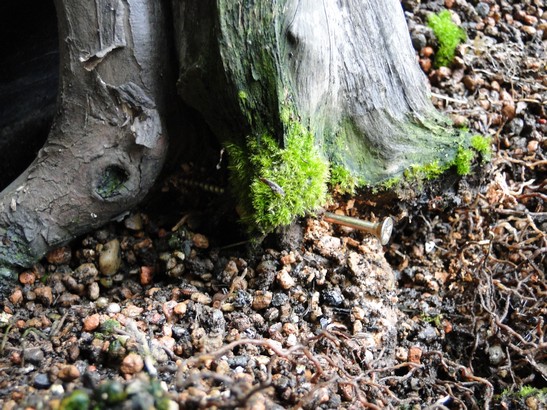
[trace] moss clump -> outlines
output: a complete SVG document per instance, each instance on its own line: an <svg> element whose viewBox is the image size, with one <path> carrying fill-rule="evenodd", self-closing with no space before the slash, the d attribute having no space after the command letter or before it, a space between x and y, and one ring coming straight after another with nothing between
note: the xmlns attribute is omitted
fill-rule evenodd
<svg viewBox="0 0 547 410"><path fill-rule="evenodd" d="M470 141L471 147L481 155L483 161L487 162L491 160L492 155L491 142L491 138L480 135L474 135Z"/></svg>
<svg viewBox="0 0 547 410"><path fill-rule="evenodd" d="M437 160L428 164L420 165L414 165L412 166L404 172L404 176L408 179L430 180L434 179L438 177L448 169L450 168L451 164L445 165L441 165L439 161Z"/></svg>
<svg viewBox="0 0 547 410"><path fill-rule="evenodd" d="M233 144L227 145L229 156L229 168L231 172L231 184L238 201L243 222L247 223L251 230L257 230L262 233L272 232L276 227L290 224L295 217L302 216L322 205L327 197L328 165L314 145L314 137L301 123L291 118L289 114L283 113L282 118L285 128L285 147L281 148L270 135L265 134L257 138L248 137L244 146Z"/></svg>
<svg viewBox="0 0 547 410"><path fill-rule="evenodd" d="M464 146L459 146L454 163L456 167L457 173L460 175L468 175L471 170L471 164L475 156L475 152L470 149L462 147Z"/></svg>
<svg viewBox="0 0 547 410"><path fill-rule="evenodd" d="M121 326L119 322L113 319L109 319L107 320L101 324L99 329L102 334L106 335L110 335L114 333L116 329L121 328Z"/></svg>
<svg viewBox="0 0 547 410"><path fill-rule="evenodd" d="M535 397L537 400L538 408L547 404L547 388L541 388L541 389L527 385L523 385L518 391L512 391L509 389L504 389L500 395L496 396L496 399L502 401L508 401L513 403L520 408L517 404L522 404L522 402L530 398Z"/></svg>
<svg viewBox="0 0 547 410"><path fill-rule="evenodd" d="M62 399L59 406L59 410L86 410L90 408L91 401L88 393L82 390L74 390L71 394L67 396Z"/></svg>
<svg viewBox="0 0 547 410"><path fill-rule="evenodd" d="M402 179L403 181L402 177L398 176L389 179L382 182L381 187L382 188L386 190L388 190L392 189L401 183Z"/></svg>
<svg viewBox="0 0 547 410"><path fill-rule="evenodd" d="M350 171L341 165L336 164L331 166L330 175L330 185L341 194L355 194L355 191L358 186L364 185L364 183L360 183L359 179L352 175Z"/></svg>
<svg viewBox="0 0 547 410"><path fill-rule="evenodd" d="M439 43L439 47L435 56L435 67L451 65L454 58L456 47L467 38L465 31L459 27L452 21L450 12L447 9L436 14L429 15L428 20L428 26L431 27Z"/></svg>

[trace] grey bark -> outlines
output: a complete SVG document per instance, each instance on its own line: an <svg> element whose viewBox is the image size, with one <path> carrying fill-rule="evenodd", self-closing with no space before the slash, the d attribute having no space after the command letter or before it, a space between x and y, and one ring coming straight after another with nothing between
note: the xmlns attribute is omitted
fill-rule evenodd
<svg viewBox="0 0 547 410"><path fill-rule="evenodd" d="M28 266L52 247L106 222L139 202L151 187L161 169L167 147L166 123L163 117L167 109L171 63L165 2L141 0L106 0L84 1L56 0L60 42L61 80L57 113L46 144L30 167L0 194L0 266Z"/></svg>
<svg viewBox="0 0 547 410"><path fill-rule="evenodd" d="M323 156L333 165L341 165L358 178L374 184L401 174L409 165L452 161L457 147L450 125L432 108L424 75L417 64L399 0L246 0L205 0L201 1L171 0L175 42L179 65L178 93L184 102L200 114L221 143L245 144L246 139L270 134L283 146L286 129L283 111L290 107L293 120L301 122L312 132ZM100 225L138 203L151 187L165 159L168 100L175 106L172 94L169 27L165 0L56 0L60 33L61 77L58 111L47 142L32 165L0 195L0 266L28 266L52 247ZM205 140L187 138L186 144L198 146Z"/></svg>
<svg viewBox="0 0 547 410"><path fill-rule="evenodd" d="M234 2L227 0L209 0L202 2L174 1L177 48L179 52L180 75L178 86L179 93L185 102L202 113L209 125L222 140L241 143L247 135L256 138L264 133L274 135L283 145L284 131L279 117L284 105L294 104L298 118L312 131L321 150L332 164L340 164L368 183L375 183L399 175L411 165L452 159L455 152L454 135L448 122L436 112L431 102L426 79L418 65L399 0L291 0ZM240 93L245 93L245 101L241 102Z"/></svg>

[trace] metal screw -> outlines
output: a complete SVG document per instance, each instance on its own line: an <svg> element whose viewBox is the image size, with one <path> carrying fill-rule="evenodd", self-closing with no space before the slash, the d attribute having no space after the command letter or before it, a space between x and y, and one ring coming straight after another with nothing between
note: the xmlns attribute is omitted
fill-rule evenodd
<svg viewBox="0 0 547 410"><path fill-rule="evenodd" d="M379 239L381 244L385 245L389 242L393 229L393 220L391 217L387 217L380 221L375 223L361 220L356 218L336 214L328 212L324 213L324 220L328 222L333 223L357 229L370 233Z"/></svg>

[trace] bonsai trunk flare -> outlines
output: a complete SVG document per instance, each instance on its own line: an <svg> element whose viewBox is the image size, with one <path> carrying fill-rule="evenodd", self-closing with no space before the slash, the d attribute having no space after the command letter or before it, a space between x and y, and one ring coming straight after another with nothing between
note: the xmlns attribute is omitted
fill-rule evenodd
<svg viewBox="0 0 547 410"><path fill-rule="evenodd" d="M169 40L166 31L166 5L164 1L132 0L104 0L86 1L56 0L60 44L61 74L58 108L47 142L29 168L0 194L0 268L5 274L11 266L29 266L52 247L99 226L141 201L153 184L162 167L167 147L166 125L164 119L169 89L166 85L170 79Z"/></svg>

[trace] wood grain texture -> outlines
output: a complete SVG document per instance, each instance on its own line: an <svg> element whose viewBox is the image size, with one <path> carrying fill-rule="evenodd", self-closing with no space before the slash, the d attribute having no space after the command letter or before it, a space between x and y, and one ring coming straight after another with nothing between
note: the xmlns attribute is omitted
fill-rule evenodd
<svg viewBox="0 0 547 410"><path fill-rule="evenodd" d="M455 152L454 135L448 122L432 107L426 80L417 63L399 0L294 0L233 2L221 0L210 0L198 4L175 0L173 4L177 33L180 69L178 89L183 100L201 113L219 139L239 143L249 136L257 138L265 133L273 136L283 145L284 131L280 115L288 104L295 112L295 117L311 129L322 152L334 164L339 164L369 183L376 183L398 175L411 165L452 158Z"/></svg>

